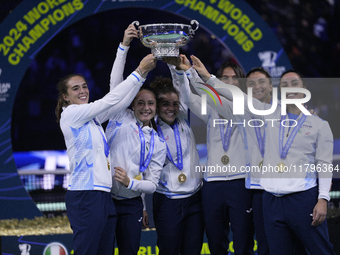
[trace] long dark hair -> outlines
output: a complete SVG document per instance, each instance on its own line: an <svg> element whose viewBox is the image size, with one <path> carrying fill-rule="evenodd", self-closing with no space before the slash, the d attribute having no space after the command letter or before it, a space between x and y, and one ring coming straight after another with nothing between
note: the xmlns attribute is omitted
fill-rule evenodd
<svg viewBox="0 0 340 255"><path fill-rule="evenodd" d="M159 96L165 94L172 93L176 94L179 99L179 92L173 85L172 79L161 76L157 76L150 84L150 88L151 87L155 90L157 97L157 108L159 105L160 102L161 104L162 98Z"/></svg>
<svg viewBox="0 0 340 255"><path fill-rule="evenodd" d="M157 101L159 104L160 96L161 94L174 93L179 97L179 91L177 91L174 87L171 79L162 76L158 76L150 83L150 87L154 89L157 97Z"/></svg>
<svg viewBox="0 0 340 255"><path fill-rule="evenodd" d="M245 76L244 72L241 68L240 66L233 62L227 62L229 61L225 62L219 67L219 68L216 73L216 77L218 78L222 78L223 71L224 69L229 67L233 69L238 79L240 88L245 94L247 90L245 82Z"/></svg>
<svg viewBox="0 0 340 255"><path fill-rule="evenodd" d="M68 94L67 89L68 91L68 83L71 78L76 77L78 76L83 78L86 81L85 77L82 75L72 73L74 74L70 74L60 79L56 86L58 91L58 98L57 105L55 111L55 112L57 119L57 123L59 123L60 122L61 114L63 110L62 108L65 107L67 107L69 104L63 97L64 94Z"/></svg>

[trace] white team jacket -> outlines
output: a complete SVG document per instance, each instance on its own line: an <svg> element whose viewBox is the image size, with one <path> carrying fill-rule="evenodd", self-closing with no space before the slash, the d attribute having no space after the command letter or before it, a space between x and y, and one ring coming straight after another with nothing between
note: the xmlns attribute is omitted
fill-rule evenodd
<svg viewBox="0 0 340 255"><path fill-rule="evenodd" d="M225 153L223 148L220 129L222 124L223 130L225 133L228 124L223 124L219 114L225 118L229 122L231 121L236 122L236 118L232 115L232 111L231 107L224 108L223 110L218 112L211 106L207 104L207 115L202 115L201 110L202 100L200 96L193 94L190 90L188 83L186 87L190 92L190 103L188 103L190 110L207 124L207 147L208 155L206 167L204 174L204 179L207 181L222 181L245 178L247 173L240 171L242 166L249 165L249 159L245 129L242 125L233 125L231 133L229 146L227 152ZM199 80L203 82L193 68L191 68L184 73L190 80ZM224 165L221 163L221 159L226 154L230 160L228 165ZM206 93L197 88L196 92L200 95ZM223 98L222 98L222 100L229 101ZM176 72L180 73L183 71L178 71ZM184 85L180 88L184 89Z"/></svg>
<svg viewBox="0 0 340 255"><path fill-rule="evenodd" d="M112 184L111 177L111 171L108 170L107 161L104 150L104 143L105 135L102 127L95 124L94 119L95 117L98 123L102 123L108 119L108 116L121 111L126 108L126 99L131 92L138 91L145 80L136 72L134 72L114 90L113 90L101 99L88 104L75 105L75 104L69 106L64 109L61 115L60 124L61 129L64 135L65 142L70 163L71 174L68 185L68 190L100 190L110 192Z"/></svg>
<svg viewBox="0 0 340 255"><path fill-rule="evenodd" d="M286 166L283 173L277 171L277 166L281 161L279 149L279 136L281 113L281 107L280 102L273 114L265 116L258 116L250 112L247 102L247 95L244 94L245 113L252 117L263 120L266 124L265 154L260 183L265 190L275 195L279 196L296 192L307 190L318 185L319 189L319 198L329 200L329 191L331 182L332 174L331 168L333 152L333 136L330 128L328 122L323 120L316 116L312 115L308 115L305 121L294 139L286 157L282 162ZM273 106L261 102L254 98L252 101L255 109L262 110L267 110ZM216 88L219 94L231 100L232 100L232 95L229 89L223 88ZM206 82L214 87L217 84L222 84L216 77L213 76ZM288 128L285 128L283 144L285 144L291 133L288 135ZM296 121L299 121L303 114L302 112ZM198 82L194 86L201 86ZM228 87L224 83L223 87Z"/></svg>
<svg viewBox="0 0 340 255"><path fill-rule="evenodd" d="M133 111L126 109L119 114L111 118L106 130L107 137L110 147L110 156L113 167L122 167L127 172L130 182L127 188L123 185L113 179L112 188L111 192L114 198L119 199L126 199L136 197L141 195L141 193L153 193L158 185L159 180L165 159L166 151L166 147L164 141L160 139L156 131L152 128L147 126L142 128L145 139L145 154L144 158L146 158L150 149L151 132L154 132L154 151L150 162L146 170L142 174L143 180L138 180L134 178L140 174L140 159L141 145L137 123L137 121L141 127L143 125L134 115ZM144 190L146 181L150 182L154 188L149 191L148 188ZM114 168L112 172L114 176Z"/></svg>
<svg viewBox="0 0 340 255"><path fill-rule="evenodd" d="M154 132L154 150L151 161L142 175L142 181L134 178L140 174L140 157L141 145L137 121L142 128L142 124L134 115L133 111L126 108L120 112L111 115L109 123L106 129L106 134L110 150L110 156L112 167L112 196L116 199L127 199L139 196L143 193L152 193L156 190L165 159L166 151L166 146L164 142L152 128L143 126L142 130L145 138L145 158L147 157L150 146L151 132ZM116 85L120 83L123 79L123 75L127 53L129 48L120 44L117 50L117 54L112 68L110 80L110 90L115 90ZM127 188L114 179L114 167L121 167L127 172L130 182ZM130 95L126 97L129 100L125 107L131 104L138 91L131 91Z"/></svg>
<svg viewBox="0 0 340 255"><path fill-rule="evenodd" d="M262 122L260 122L257 118L253 118L247 114L248 115L242 116L235 116L239 123L245 123L247 141L249 156L250 164L250 168L245 169L246 171L246 188L251 189L263 189L260 182L262 175L260 166L260 162L262 162L264 158L262 156L260 151L258 139L256 135L255 126L261 126L259 129L260 134L259 135L259 139L265 140L265 125L262 126ZM227 100L230 104L232 103Z"/></svg>
<svg viewBox="0 0 340 255"><path fill-rule="evenodd" d="M188 123L188 108L185 102L185 98L188 97L187 91L183 91L179 94L180 108L180 112L177 118L178 128L179 126L180 139L182 148L183 162L183 169L179 170L167 157L164 168L163 168L158 188L157 188L156 192L163 194L172 199L176 199L189 197L199 190L202 185L202 172L196 171L196 166L199 166L199 156L197 151L195 137ZM172 157L172 158L176 164L178 161L176 144L174 132L172 128L158 117L158 122ZM172 76L173 86L179 91L185 81L183 77L179 76L175 73L174 66L168 65ZM179 182L178 177L183 172L187 178L183 184Z"/></svg>
<svg viewBox="0 0 340 255"><path fill-rule="evenodd" d="M159 185L156 192L164 194L169 198L174 199L189 197L199 190L202 184L202 174L195 171L195 166L199 166L199 157L197 152L195 139L192 131L188 124L184 118L178 117L177 120L179 130L182 149L183 161L183 169L179 170L167 157L161 175ZM178 162L176 145L174 131L170 126L158 118L158 122L170 151L173 160L176 164ZM183 172L187 178L185 182L181 184L178 180L178 176Z"/></svg>

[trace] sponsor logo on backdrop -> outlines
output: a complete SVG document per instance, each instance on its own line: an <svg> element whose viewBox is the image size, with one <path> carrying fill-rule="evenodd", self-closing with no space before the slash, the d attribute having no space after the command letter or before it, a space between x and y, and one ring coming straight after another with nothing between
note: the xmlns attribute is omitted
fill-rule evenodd
<svg viewBox="0 0 340 255"><path fill-rule="evenodd" d="M279 58L281 54L276 53L278 52L270 51L262 51L264 52L259 52L258 55L259 58L262 63L262 67L267 70L271 76L272 77L280 77L286 70L285 66L276 66L277 61Z"/></svg>
<svg viewBox="0 0 340 255"><path fill-rule="evenodd" d="M8 82L3 82L1 79L2 70L0 67L0 102L5 102L7 97L9 97L9 93L8 93L11 87L11 84Z"/></svg>

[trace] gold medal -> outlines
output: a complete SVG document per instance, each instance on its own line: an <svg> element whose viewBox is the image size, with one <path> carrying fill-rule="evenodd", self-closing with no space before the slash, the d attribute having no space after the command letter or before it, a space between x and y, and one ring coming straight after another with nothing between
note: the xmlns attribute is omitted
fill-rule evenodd
<svg viewBox="0 0 340 255"><path fill-rule="evenodd" d="M178 181L182 184L183 183L185 183L187 178L185 174L181 173L178 177Z"/></svg>
<svg viewBox="0 0 340 255"><path fill-rule="evenodd" d="M110 164L108 159L107 158L107 163L108 171L110 171Z"/></svg>
<svg viewBox="0 0 340 255"><path fill-rule="evenodd" d="M261 171L263 164L263 159L259 164L259 168Z"/></svg>
<svg viewBox="0 0 340 255"><path fill-rule="evenodd" d="M224 165L227 165L229 162L229 157L227 155L223 155L225 156L222 156L221 161Z"/></svg>
<svg viewBox="0 0 340 255"><path fill-rule="evenodd" d="M133 178L137 180L142 180L142 175L140 173L139 175L137 175Z"/></svg>
<svg viewBox="0 0 340 255"><path fill-rule="evenodd" d="M283 173L284 171L285 164L281 162L281 163L278 164L278 169L279 167L278 172Z"/></svg>

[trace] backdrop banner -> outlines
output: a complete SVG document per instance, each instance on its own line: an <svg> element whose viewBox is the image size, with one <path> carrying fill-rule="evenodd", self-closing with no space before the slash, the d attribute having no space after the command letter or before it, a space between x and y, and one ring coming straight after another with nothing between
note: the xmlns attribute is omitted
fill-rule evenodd
<svg viewBox="0 0 340 255"><path fill-rule="evenodd" d="M145 8L153 12L166 12L191 20L196 19L202 27L215 36L225 47L229 49L244 69L248 70L253 67L261 66L268 69L273 77L277 77L286 70L292 67L281 45L271 30L258 14L246 3L240 0L174 0L137 0L133 1L125 0L57 0L53 1L29 0L24 0L6 17L0 25L0 159L0 219L25 218L31 219L42 214L37 208L25 190L19 178L13 156L11 140L11 119L13 106L17 91L23 76L38 52L54 37L65 28L86 17L110 10L122 8ZM131 9L131 20L134 16L134 9Z"/></svg>

